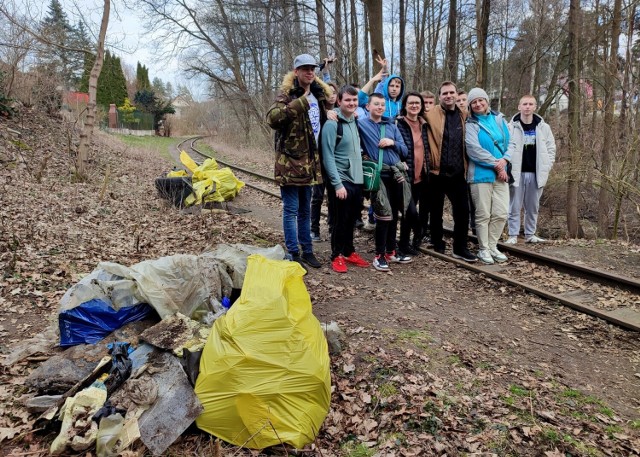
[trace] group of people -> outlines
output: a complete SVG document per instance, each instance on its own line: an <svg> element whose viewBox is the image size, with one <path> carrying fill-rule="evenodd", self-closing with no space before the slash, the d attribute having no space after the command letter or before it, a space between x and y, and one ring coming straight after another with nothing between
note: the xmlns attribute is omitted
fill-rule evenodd
<svg viewBox="0 0 640 457"><path fill-rule="evenodd" d="M285 76L278 95L267 115L267 122L275 131L275 177L280 186L283 208L283 230L289 259L318 269L321 265L313 251L313 240L319 239L319 208L326 190L331 234L331 264L334 271L344 274L350 265L365 267L372 265L378 271L390 271L389 263L409 263L423 242L430 241L435 251L444 254L443 215L445 196L450 200L454 225L452 256L465 261L489 264L508 261L506 256L497 247L508 219L508 244L517 242L524 207L524 242L538 243L545 240L535 235L540 197L555 158L555 141L549 125L536 113L536 100L531 94L521 97L516 115L507 123L502 114L491 110L489 97L483 89L475 88L466 93L449 80L440 84L437 97L431 92L407 91L402 77L388 73L385 59L378 59L381 71L361 88L353 84L339 87L316 74L318 65L312 55L302 54L294 59L293 70ZM363 159L380 165L380 188L369 193L370 206L367 224L375 227L375 255L371 263L357 253L353 242L355 226L362 225L363 193ZM478 239L479 251L474 254L468 248L468 232L470 224Z"/></svg>

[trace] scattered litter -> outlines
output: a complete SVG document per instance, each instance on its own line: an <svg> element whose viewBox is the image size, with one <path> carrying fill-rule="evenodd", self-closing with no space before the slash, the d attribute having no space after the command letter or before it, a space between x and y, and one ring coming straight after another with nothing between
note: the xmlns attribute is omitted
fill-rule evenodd
<svg viewBox="0 0 640 457"><path fill-rule="evenodd" d="M179 357L182 357L183 347L193 351L200 349L204 346L210 331L210 327L188 318L178 312L177 314L161 321L157 324L147 329L141 334L141 338L145 341L161 349L169 350Z"/></svg>
<svg viewBox="0 0 640 457"><path fill-rule="evenodd" d="M327 341L330 354L338 354L342 352L342 346L341 339L345 339L345 335L334 320L328 324L324 323L321 324L323 330Z"/></svg>
<svg viewBox="0 0 640 457"><path fill-rule="evenodd" d="M101 408L107 398L107 391L105 385L100 381L96 381L92 385L81 391L72 397L67 398L60 414L62 423L60 432L51 445L50 452L53 455L60 455L69 447L75 451L83 451L94 445L98 430L98 425L92 420L92 416Z"/></svg>

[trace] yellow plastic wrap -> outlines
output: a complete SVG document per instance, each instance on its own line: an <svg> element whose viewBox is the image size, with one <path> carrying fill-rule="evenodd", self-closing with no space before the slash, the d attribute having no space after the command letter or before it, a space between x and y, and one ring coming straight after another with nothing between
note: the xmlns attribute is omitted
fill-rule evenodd
<svg viewBox="0 0 640 457"><path fill-rule="evenodd" d="M330 364L326 340L318 321L312 313L310 298L303 281L304 270L297 262L269 260L259 255L250 255L241 295L226 315L216 320L203 351L195 391L205 410L196 420L197 427L235 445L259 449L285 442L299 449L314 440L329 410L330 398Z"/></svg>
<svg viewBox="0 0 640 457"><path fill-rule="evenodd" d="M242 181L238 180L230 169L225 167L220 169L218 163L212 158L206 159L201 165L197 165L185 151L182 151L180 157L181 162L193 173L192 180L193 193L184 200L187 206L204 202L222 202L231 200L236 197L239 192L245 185Z"/></svg>
<svg viewBox="0 0 640 457"><path fill-rule="evenodd" d="M166 177L187 177L188 175L188 173L184 170L174 170L168 173L167 173Z"/></svg>
<svg viewBox="0 0 640 457"><path fill-rule="evenodd" d="M190 157L186 151L182 150L180 154L180 160L183 165L192 173L198 168L198 164Z"/></svg>

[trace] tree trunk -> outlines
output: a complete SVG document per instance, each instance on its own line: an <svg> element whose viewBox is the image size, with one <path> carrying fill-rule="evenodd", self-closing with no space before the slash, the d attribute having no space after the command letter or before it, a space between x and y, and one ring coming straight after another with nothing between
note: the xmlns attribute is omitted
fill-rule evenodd
<svg viewBox="0 0 640 457"><path fill-rule="evenodd" d="M351 74L351 78L348 82L355 81L359 81L358 48L359 50L359 36L358 31L359 29L357 19L357 13L356 4L355 0L351 0L350 3L351 29L351 43L352 43L350 56L351 68L350 72Z"/></svg>
<svg viewBox="0 0 640 457"><path fill-rule="evenodd" d="M371 47L373 55L379 54L383 59L385 56L383 34L383 19L382 0L364 0L364 2L367 6L368 10L369 24L369 30L371 37Z"/></svg>
<svg viewBox="0 0 640 457"><path fill-rule="evenodd" d="M617 136L615 132L616 123L614 122L615 94L618 69L618 54L621 25L621 16L622 0L615 0L614 4L610 37L611 41L609 57L605 70L604 84L605 104L604 125L607 131L603 138L603 142L601 154L601 183L598 204L598 226L597 233L599 238L611 238L611 232L609 228L610 222L610 211L612 200L612 193L611 158L612 150L616 147L615 142Z"/></svg>
<svg viewBox="0 0 640 457"><path fill-rule="evenodd" d="M87 107L87 112L85 125L80 134L80 138L76 163L76 172L79 178L83 179L86 178L86 165L88 154L88 149L92 139L96 110L97 82L101 72L104 56L104 46L110 13L110 0L104 0L103 14L99 34L96 50L96 58L89 77L89 101Z"/></svg>
<svg viewBox="0 0 640 457"><path fill-rule="evenodd" d="M339 73L342 78L346 79L344 62L343 43L342 15L341 8L341 0L335 0L334 7L334 12L335 48L336 62L335 67L336 73ZM335 75L337 78L338 74Z"/></svg>
<svg viewBox="0 0 640 457"><path fill-rule="evenodd" d="M624 71L623 76L622 96L621 110L618 125L620 138L625 144L628 144L627 137L628 133L627 128L629 127L627 123L629 108L628 100L631 89L632 77L632 64L631 62L633 58L632 53L633 39L635 31L635 19L637 5L634 3L630 6L627 18L627 24L628 28L626 33L627 37Z"/></svg>
<svg viewBox="0 0 640 457"><path fill-rule="evenodd" d="M315 0L316 7L316 11L318 27L318 31L320 51L320 58L328 57L329 54L326 36L326 32L324 10L324 5L322 0Z"/></svg>
<svg viewBox="0 0 640 457"><path fill-rule="evenodd" d="M450 0L449 6L448 29L448 35L446 49L446 72L443 79L450 80L456 82L457 77L458 55L456 47L457 35L457 0Z"/></svg>
<svg viewBox="0 0 640 457"><path fill-rule="evenodd" d="M365 26L363 42L364 43L365 65L365 74L364 80L367 81L372 77L370 72L371 66L370 39L369 17L368 8L365 3L364 8L364 28ZM360 81L357 82L360 83Z"/></svg>
<svg viewBox="0 0 640 457"><path fill-rule="evenodd" d="M568 84L569 90L568 99L568 128L570 159L567 183L567 194L566 211L568 235L572 238L578 238L580 230L578 216L578 200L581 158L581 149L579 139L580 96L579 89L579 45L580 23L580 0L570 0L568 32L569 36L569 61Z"/></svg>
<svg viewBox="0 0 640 457"><path fill-rule="evenodd" d="M399 48L400 70L400 75L408 81L406 70L406 40L405 33L406 35L407 1L405 0L399 0Z"/></svg>
<svg viewBox="0 0 640 457"><path fill-rule="evenodd" d="M477 62L476 85L478 87L483 87L487 84L488 68L487 55L486 48L489 22L490 0L476 0L476 17L477 39Z"/></svg>

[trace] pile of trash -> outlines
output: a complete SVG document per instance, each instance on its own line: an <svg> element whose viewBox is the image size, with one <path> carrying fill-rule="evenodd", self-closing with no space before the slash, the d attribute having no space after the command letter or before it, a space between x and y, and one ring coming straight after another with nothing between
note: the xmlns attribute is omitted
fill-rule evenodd
<svg viewBox="0 0 640 457"><path fill-rule="evenodd" d="M245 184L236 178L229 167L220 168L214 158L207 158L202 164L198 165L185 151L181 151L180 160L187 170L174 170L168 173L166 177L156 179L156 187L161 196L170 200L178 207L214 203L226 202L234 199Z"/></svg>
<svg viewBox="0 0 640 457"><path fill-rule="evenodd" d="M330 360L323 328L311 312L311 300L302 279L305 271L298 263L285 261L283 247L261 248L244 245L219 245L216 250L198 255L177 255L138 263L130 267L105 262L67 291L62 299L58 316L59 346L68 348L48 359L30 374L25 385L34 393L25 403L31 413L40 414L36 424L46 427L60 423L60 432L49 449L52 455L95 448L98 456L116 456L140 439L153 455L161 455L194 421L199 428L231 444L256 449L286 443L299 449L314 440L328 412L330 401ZM31 354L44 351L54 333L51 329L14 349L2 363L6 367Z"/></svg>

